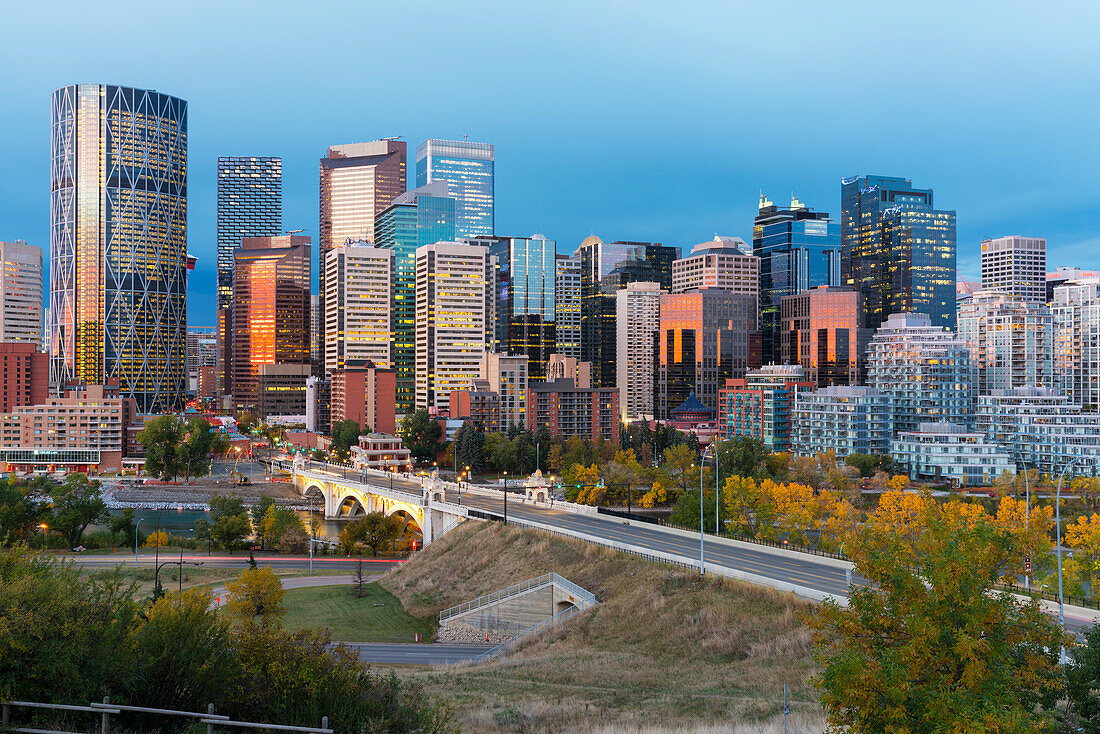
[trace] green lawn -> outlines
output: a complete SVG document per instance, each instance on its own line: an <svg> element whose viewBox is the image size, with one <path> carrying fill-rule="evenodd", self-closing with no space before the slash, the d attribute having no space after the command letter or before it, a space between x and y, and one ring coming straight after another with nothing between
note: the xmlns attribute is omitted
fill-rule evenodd
<svg viewBox="0 0 1100 734"><path fill-rule="evenodd" d="M430 640L434 631L431 623L409 615L395 597L375 583L364 584L364 597L354 598L351 585L288 589L284 598L285 614L283 618L283 626L289 630L322 627L331 628L335 641L358 642L414 642L414 633L421 633L423 641Z"/></svg>

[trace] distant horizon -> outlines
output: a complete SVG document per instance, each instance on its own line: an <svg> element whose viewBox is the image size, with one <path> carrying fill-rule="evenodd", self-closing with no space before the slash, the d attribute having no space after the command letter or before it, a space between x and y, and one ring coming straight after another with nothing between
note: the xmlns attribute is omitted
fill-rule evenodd
<svg viewBox="0 0 1100 734"><path fill-rule="evenodd" d="M780 203L794 192L803 203L839 222L841 178L874 173L904 177L935 192L935 207L957 211L957 278L978 281L980 240L1016 233L1048 240L1048 272L1062 265L1094 270L1099 266L1095 173L1100 157L1091 135L1100 102L1081 91L1096 87L1100 70L1090 32L1100 21L1100 6L1074 2L1057 14L1029 6L987 10L935 1L914 9L855 3L845 11L792 0L765 8L704 1L687 13L660 3L576 3L522 9L496 2L371 7L322 0L308 8L276 2L257 14L248 8L200 2L188 15L125 0L110 7L66 6L63 26L39 7L8 8L11 30L0 54L14 70L0 94L11 112L0 120L0 241L24 240L42 248L48 263L50 93L65 84L109 79L175 96L188 101L188 251L199 260L189 279L189 324L213 324L214 320L217 157L233 154L283 157L283 231L302 229L317 247L317 167L328 145L401 135L411 150L427 137L485 142L496 146L496 233L517 236L540 232L571 253L587 235L691 247L720 233L749 241L760 191ZM471 38L491 40L492 53L466 53ZM118 40L121 26L131 38L156 37L155 54L145 44Z"/></svg>

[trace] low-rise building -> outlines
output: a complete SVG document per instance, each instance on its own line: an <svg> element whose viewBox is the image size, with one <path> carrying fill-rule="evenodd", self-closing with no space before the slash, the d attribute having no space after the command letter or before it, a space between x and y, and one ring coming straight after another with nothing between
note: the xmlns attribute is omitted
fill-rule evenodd
<svg viewBox="0 0 1100 734"><path fill-rule="evenodd" d="M760 369L748 372L744 378L726 379L726 385L719 393L719 412L720 440L742 437L760 438L770 452L787 452L790 446L791 418L791 405L797 391L813 390L817 384L806 379L805 370L800 365L766 365Z"/></svg>
<svg viewBox="0 0 1100 734"><path fill-rule="evenodd" d="M364 430L369 429L379 433L393 434L397 431L396 412L396 374L395 370L376 367L371 360L347 360L343 368L331 371L331 399L330 408L331 424L346 420L353 420Z"/></svg>
<svg viewBox="0 0 1100 734"><path fill-rule="evenodd" d="M411 471L413 465L410 451L404 445L401 439L394 435L374 432L360 436L358 446L352 447L353 460L361 461L367 468L394 471Z"/></svg>
<svg viewBox="0 0 1100 734"><path fill-rule="evenodd" d="M914 481L951 482L958 486L968 486L989 484L1002 474L1015 475L1016 467L1014 460L1004 448L987 440L983 433L969 430L964 426L947 422L922 422L917 431L899 432L891 444L891 454L896 465Z"/></svg>
<svg viewBox="0 0 1100 734"><path fill-rule="evenodd" d="M452 391L449 401L449 417L457 419L469 420L476 425L487 431L497 431L500 423L501 410L500 405L500 395L489 387L489 380L479 378L470 381L470 386L466 390Z"/></svg>
<svg viewBox="0 0 1100 734"><path fill-rule="evenodd" d="M1100 414L1084 411L1081 405L1070 401L1069 397L1054 389L1023 387L993 391L977 398L975 413L975 428L989 440L1002 445L1019 464L1056 476L1071 460L1080 459L1070 470L1070 475L1100 476Z"/></svg>
<svg viewBox="0 0 1100 734"><path fill-rule="evenodd" d="M136 402L131 398L120 397L117 387L96 385L74 390L65 397L47 399L44 403L18 407L0 417L0 466L6 472L27 472L46 473L76 471L88 473L121 472L122 462L128 451L127 430L136 413Z"/></svg>
<svg viewBox="0 0 1100 734"><path fill-rule="evenodd" d="M891 396L870 387L858 386L831 386L814 391L798 393L793 405L791 447L792 453L809 456L832 450L839 459L854 453L880 455L888 454L893 433L893 402Z"/></svg>
<svg viewBox="0 0 1100 734"><path fill-rule="evenodd" d="M594 441L601 438L617 443L619 439L619 427L618 388L588 388L576 387L572 379L562 379L549 382L530 384L528 390L527 426L533 433L545 426L553 436L568 437L576 435Z"/></svg>

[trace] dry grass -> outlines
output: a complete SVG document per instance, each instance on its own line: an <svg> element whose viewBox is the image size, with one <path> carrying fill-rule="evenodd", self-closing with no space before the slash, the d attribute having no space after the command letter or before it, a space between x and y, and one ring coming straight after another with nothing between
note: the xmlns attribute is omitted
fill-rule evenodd
<svg viewBox="0 0 1100 734"><path fill-rule="evenodd" d="M789 685L793 716L790 732L821 732L825 726L808 680L815 670L810 655L810 633L799 619L812 605L792 596L726 579L703 578L689 570L649 562L588 544L497 524L467 523L385 576L380 583L403 602L406 610L418 616L432 616L442 608L553 570L596 594L602 604L563 626L532 641L502 661L419 674L432 693L444 695L453 702L465 732L673 732L738 731L773 731L776 716L781 714L783 683Z"/></svg>

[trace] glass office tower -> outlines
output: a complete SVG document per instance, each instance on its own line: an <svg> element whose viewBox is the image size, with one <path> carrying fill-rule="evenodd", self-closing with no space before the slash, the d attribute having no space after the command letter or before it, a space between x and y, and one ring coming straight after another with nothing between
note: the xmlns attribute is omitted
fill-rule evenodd
<svg viewBox="0 0 1100 734"><path fill-rule="evenodd" d="M375 227L375 247L393 250L393 303L391 332L393 368L396 372L397 405L399 411L411 412L415 401L416 249L422 246L455 239L456 200L449 195L449 185L442 180L401 194L378 216Z"/></svg>
<svg viewBox="0 0 1100 734"><path fill-rule="evenodd" d="M439 180L448 182L451 195L456 199L456 236L460 238L483 237L493 236L495 199L494 148L492 144L463 141L429 139L419 145L416 154L416 182L417 188Z"/></svg>
<svg viewBox="0 0 1100 734"><path fill-rule="evenodd" d="M836 286L840 284L841 268L840 225L830 222L828 213L814 211L793 197L789 207L779 207L762 195L753 231L753 254L760 258L759 292L761 336L764 362L780 363L781 351L778 339L781 300L786 296L795 295L819 286Z"/></svg>
<svg viewBox="0 0 1100 734"><path fill-rule="evenodd" d="M485 245L498 261L497 297L498 309L495 347L503 353L528 356L527 372L530 380L544 380L550 355L554 353L556 336L555 325L556 312L555 289L557 261L556 242L540 234L529 237L468 238L468 243Z"/></svg>
<svg viewBox="0 0 1100 734"><path fill-rule="evenodd" d="M915 189L910 180L894 177L867 176L846 178L842 182L842 209L841 230L843 279L846 284L861 291L864 327L876 330L892 313L919 313L929 315L933 325L954 329L956 321L956 214L954 210L936 210L933 205L933 189Z"/></svg>
<svg viewBox="0 0 1100 734"><path fill-rule="evenodd" d="M231 304L234 260L233 255L244 237L276 236L282 231L282 161L281 157L232 156L218 158L217 187L217 304L219 309Z"/></svg>
<svg viewBox="0 0 1100 734"><path fill-rule="evenodd" d="M65 86L53 92L51 105L50 324L51 384L58 393L69 383L100 384L117 381L121 396L134 398L143 414L181 410L186 389L186 341L187 101L153 91L95 83Z"/></svg>

